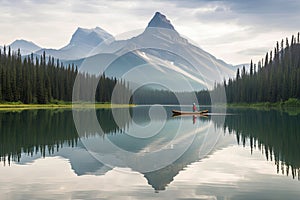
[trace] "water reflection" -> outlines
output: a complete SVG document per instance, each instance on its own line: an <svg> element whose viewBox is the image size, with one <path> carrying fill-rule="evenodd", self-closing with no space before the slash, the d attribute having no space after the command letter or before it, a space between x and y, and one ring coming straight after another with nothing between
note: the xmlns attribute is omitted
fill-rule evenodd
<svg viewBox="0 0 300 200"><path fill-rule="evenodd" d="M50 154L60 149L64 144L70 146L76 146L78 139L76 132L71 116L71 112L65 111L41 110L29 110L31 111L11 112L0 112L0 147L1 145L0 157L1 161L10 163L12 161L19 161L21 157L22 153L32 155L39 153L44 157L47 152Z"/></svg>
<svg viewBox="0 0 300 200"><path fill-rule="evenodd" d="M198 142L197 147L198 159L208 154L214 146L221 132L219 131L211 131L212 123L208 120L199 119L194 125L190 118L172 118L171 113L172 108L168 107L166 109L166 116L161 112L159 107L137 107L132 110L132 120L126 130L123 129L124 134L114 135L106 135L104 140L100 137L89 138L81 140L87 149L101 162L113 167L128 168L141 173L145 173L161 169L173 163L183 155L188 149L194 141ZM90 127L94 126L94 122L90 124L84 124L85 127ZM83 135L85 128L79 127L81 130ZM157 109L158 112L152 112L151 109ZM81 118L85 118L84 114Z"/></svg>
<svg viewBox="0 0 300 200"><path fill-rule="evenodd" d="M172 118L171 113L172 107L167 107L167 125L161 133L147 139L133 137L125 133L132 132L136 129L133 122L147 126L153 119L159 122L162 116L158 115L151 119L148 113L150 107L135 107L130 112L133 118L131 122L125 117L117 126L110 109L103 109L97 110L97 116L105 135L98 134L96 127L88 127L83 135L78 136L73 120L71 110L36 110L17 112L0 112L0 155L1 161L10 163L12 161L19 162L22 156L32 157L32 159L38 158L37 153L42 157L56 155L69 159L72 167L78 175L91 174L102 175L112 169L102 164L87 152L81 140L92 142L101 138L104 149L108 140L117 146L129 152L144 154L157 148L167 148L172 154L172 146L170 142L174 137L172 130L177 130L179 122L183 122L187 132L200 127L193 135L192 142L179 158L163 168L154 171L142 173L149 183L156 191L165 190L166 186L172 182L175 176L186 167L214 151L210 148L220 133L235 134L237 143L250 147L251 153L255 148L260 149L267 159L275 162L278 173L283 173L299 180L300 158L300 148L299 125L300 115L293 116L277 111L262 111L242 109L226 111L237 115L227 115L224 124L219 117L207 117L189 116ZM82 125L92 120L88 110L81 110L85 117L81 121ZM227 143L221 140L215 145L215 149L226 147ZM120 116L127 115L122 108L115 112Z"/></svg>
<svg viewBox="0 0 300 200"><path fill-rule="evenodd" d="M299 146L300 142L300 128L299 124L300 120L300 114L296 115L290 115L287 113L274 110L266 111L262 111L243 109L238 110L230 110L229 112L237 113L239 115L227 117L224 124L224 129L228 129L229 133L233 133L236 134L237 142L241 143L245 146L248 141L251 148L251 153L257 147L265 156L267 160L274 161L277 167L277 173L289 175L300 180L300 150Z"/></svg>
<svg viewBox="0 0 300 200"><path fill-rule="evenodd" d="M79 137L74 124L71 110L24 110L26 111L14 112L0 112L0 161L7 162L10 164L11 161L19 162L22 154L27 154L32 156L39 153L44 157L48 154L53 154L64 146L75 147L79 141ZM101 110L97 110L97 117L102 120L98 120L102 126L105 133L113 134L122 132L122 129L125 129L129 122L124 122L120 127L115 124L111 111L108 109L103 109ZM87 134L81 137L91 137L96 134L92 126L84 132ZM80 123L87 123L90 119L86 116ZM116 109L122 115L122 109ZM89 113L89 110L80 112L84 112Z"/></svg>

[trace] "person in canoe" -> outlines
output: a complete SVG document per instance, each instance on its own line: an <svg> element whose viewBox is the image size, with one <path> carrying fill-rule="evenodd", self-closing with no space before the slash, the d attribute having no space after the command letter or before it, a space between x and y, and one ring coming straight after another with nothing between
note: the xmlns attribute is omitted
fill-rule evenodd
<svg viewBox="0 0 300 200"><path fill-rule="evenodd" d="M196 112L197 110L196 104L194 102L193 104L193 112Z"/></svg>

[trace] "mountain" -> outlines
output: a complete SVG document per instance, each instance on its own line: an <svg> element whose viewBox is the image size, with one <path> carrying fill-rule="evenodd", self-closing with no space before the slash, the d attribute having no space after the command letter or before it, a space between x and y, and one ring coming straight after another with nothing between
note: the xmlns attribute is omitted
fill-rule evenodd
<svg viewBox="0 0 300 200"><path fill-rule="evenodd" d="M108 33L104 30L99 27L97 27L93 29L88 29L80 28L80 26L72 36L70 43L65 47L61 48L63 49L67 49L70 48L74 46L86 45L91 46L96 46L101 42L104 40L106 40L113 37L113 36Z"/></svg>
<svg viewBox="0 0 300 200"><path fill-rule="evenodd" d="M36 55L40 55L45 51L46 55L50 55L61 60L65 63L75 63L81 70L93 73L104 73L110 77L122 78L130 82L134 89L149 82L157 88L168 88L174 91L192 91L207 88L212 88L215 82L222 82L224 78L235 77L236 68L215 57L204 50L192 44L177 32L169 19L164 15L157 11L148 24L143 33L139 35L126 40L115 40L113 36L108 33L104 30L98 27L91 29L78 28L73 35L68 45L60 49L41 49L35 52Z"/></svg>
<svg viewBox="0 0 300 200"><path fill-rule="evenodd" d="M16 50L20 49L22 55L26 55L37 51L41 49L42 48L30 41L25 40L21 39L20 40L16 40L12 43L9 45L13 51L18 51Z"/></svg>
<svg viewBox="0 0 300 200"><path fill-rule="evenodd" d="M104 41L113 40L113 36L108 33L104 30L99 27L93 28L94 29L89 29L81 28L79 27L72 36L71 40L70 40L69 44L60 49L42 49L36 52L36 54L42 54L44 50L48 56L49 55L50 55L56 58L59 58L65 60L76 59L85 57L89 55L89 52L99 45L100 43Z"/></svg>
<svg viewBox="0 0 300 200"><path fill-rule="evenodd" d="M202 49L190 43L177 32L171 22L162 14L157 11L142 34L127 40L117 40L108 44L104 43L93 50L93 56L80 60L75 60L71 61L80 65L81 70L93 73L105 72L106 75L124 79L134 84L134 88L149 82L159 85L174 91L185 91L190 90L192 91L205 88L212 88L215 81L220 82L225 78L232 77L235 75L235 68L221 60L218 59Z"/></svg>
<svg viewBox="0 0 300 200"><path fill-rule="evenodd" d="M160 12L156 12L154 16L148 24L147 28L148 27L155 27L164 28L168 29L175 30L172 24L171 24L170 20L167 19L165 15L161 14Z"/></svg>

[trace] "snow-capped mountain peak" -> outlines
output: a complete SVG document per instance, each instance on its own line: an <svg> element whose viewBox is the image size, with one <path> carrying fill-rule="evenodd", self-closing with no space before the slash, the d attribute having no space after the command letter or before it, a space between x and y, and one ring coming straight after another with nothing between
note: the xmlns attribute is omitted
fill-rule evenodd
<svg viewBox="0 0 300 200"><path fill-rule="evenodd" d="M79 27L72 36L69 45L79 45L83 44L92 46L96 46L101 42L108 39L112 38L114 37L107 32L99 27L98 27L91 29L87 29Z"/></svg>
<svg viewBox="0 0 300 200"><path fill-rule="evenodd" d="M175 30L173 26L170 21L170 20L167 19L165 15L161 14L160 12L156 12L154 16L148 24L147 28L148 27L163 28L165 28Z"/></svg>
<svg viewBox="0 0 300 200"><path fill-rule="evenodd" d="M38 54L42 54L44 50L48 56L49 55L56 57L57 58L58 58L66 60L83 58L89 55L90 52L96 47L104 41L107 42L111 42L114 40L113 36L104 30L99 27L97 27L90 29L83 28L79 27L74 33L71 38L70 43L65 46L62 48L57 50L55 49L42 49L36 52Z"/></svg>

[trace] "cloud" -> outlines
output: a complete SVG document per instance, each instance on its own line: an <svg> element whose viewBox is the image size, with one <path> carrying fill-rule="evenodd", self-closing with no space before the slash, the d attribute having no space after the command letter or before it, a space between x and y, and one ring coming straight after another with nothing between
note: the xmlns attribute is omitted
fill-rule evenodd
<svg viewBox="0 0 300 200"><path fill-rule="evenodd" d="M300 20L297 20L300 6L300 2L295 0L268 0L260 1L256 0L248 1L233 0L229 0L207 1L204 0L200 1L192 1L195 9L198 6L206 6L215 7L214 12L197 12L196 17L200 20L205 20L209 22L219 22L236 21L238 24L243 25L256 27L261 29L257 31L264 29L279 29L286 28L294 30L300 25ZM184 6L184 4L177 1L179 6Z"/></svg>
<svg viewBox="0 0 300 200"><path fill-rule="evenodd" d="M268 53L269 47L258 47L256 48L250 48L239 51L237 52L240 54L252 56L260 56L266 53L267 51Z"/></svg>

